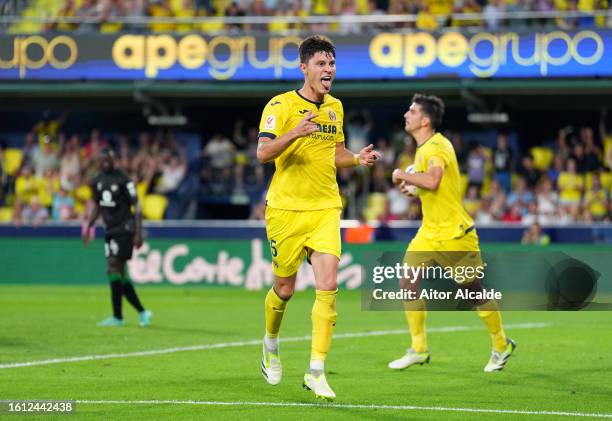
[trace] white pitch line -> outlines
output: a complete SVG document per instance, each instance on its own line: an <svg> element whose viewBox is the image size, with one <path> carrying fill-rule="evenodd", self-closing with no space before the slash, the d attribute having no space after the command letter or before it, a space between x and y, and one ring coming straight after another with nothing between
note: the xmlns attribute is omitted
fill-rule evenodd
<svg viewBox="0 0 612 421"><path fill-rule="evenodd" d="M179 352L240 347L261 345L261 339L253 340L177 347L154 350L133 352L69 357L23 362L0 364L0 369L5 369L75 362L98 360L124 358L149 356L174 353ZM334 339L365 337L391 335L408 334L407 329L401 329L397 330L390 330L363 332L345 333L335 334ZM440 333L470 331L483 329L482 326L445 326L447 327L429 328L427 332L434 333ZM504 329L520 329L543 328L550 326L552 323L523 323L505 325ZM290 342L309 341L311 336L282 338L281 342L285 343Z"/></svg>
<svg viewBox="0 0 612 421"><path fill-rule="evenodd" d="M127 401L111 400L77 400L77 404L119 405L123 404L132 405L190 405L213 406L248 406L271 407L315 407L323 409L328 408L355 409L372 409L393 410L416 411L436 411L457 412L522 415L551 415L556 416L579 417L612 418L612 414L602 413L590 413L555 411L536 411L504 409L472 408L449 407L427 406L399 405L382 405L374 404L370 405L360 404L313 403L281 402L239 402L176 400L131 400Z"/></svg>

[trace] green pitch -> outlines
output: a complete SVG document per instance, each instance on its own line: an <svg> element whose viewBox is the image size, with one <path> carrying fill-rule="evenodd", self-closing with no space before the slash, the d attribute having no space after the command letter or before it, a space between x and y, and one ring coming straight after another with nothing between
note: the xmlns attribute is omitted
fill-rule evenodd
<svg viewBox="0 0 612 421"><path fill-rule="evenodd" d="M298 292L288 307L281 334L281 352L284 368L283 383L275 387L267 385L260 374L260 340L263 333L263 298L265 293L215 288L139 287L143 303L156 314L151 327L139 329L135 312L125 304L126 327L98 329L94 324L111 313L107 287L0 286L0 400L51 399L77 401L75 419L208 419L293 419L297 417L332 417L340 419L566 419L559 412L612 416L612 312L506 312L504 316L508 334L518 342L518 349L503 372L486 374L482 371L490 352L490 340L476 313L429 313L431 364L394 372L385 367L390 360L400 356L409 343L408 333L400 334L393 331L406 329L402 313L361 312L359 292L340 291L336 335L327 364L328 379L338 396L333 405L318 402L300 386L309 358L309 339L299 338L310 334L310 310L314 292ZM8 365L28 362L36 365L12 367ZM39 364L51 359L59 359L55 364ZM166 350L158 354L144 354L154 350ZM65 361L76 356L78 361Z"/></svg>

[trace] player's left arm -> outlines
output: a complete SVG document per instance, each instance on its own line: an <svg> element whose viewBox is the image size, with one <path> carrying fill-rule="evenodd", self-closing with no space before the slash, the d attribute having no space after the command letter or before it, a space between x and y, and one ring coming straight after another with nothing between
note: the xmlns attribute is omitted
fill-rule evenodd
<svg viewBox="0 0 612 421"><path fill-rule="evenodd" d="M138 199L137 190L134 181L128 178L125 185L131 204L134 208L135 223L134 244L135 248L137 249L141 247L143 243L142 214L142 209L140 203Z"/></svg>
<svg viewBox="0 0 612 421"><path fill-rule="evenodd" d="M352 167L360 165L369 167L374 165L374 162L381 157L380 153L374 149L373 143L360 150L358 154L356 154L346 148L344 141L336 143L335 164L337 168L343 168Z"/></svg>
<svg viewBox="0 0 612 421"><path fill-rule="evenodd" d="M394 170L392 176L392 180L394 184L398 185L404 182L410 185L413 185L422 189L430 190L434 191L438 189L444 175L445 163L444 159L438 156L433 156L428 159L428 171L421 173L409 173L399 168Z"/></svg>

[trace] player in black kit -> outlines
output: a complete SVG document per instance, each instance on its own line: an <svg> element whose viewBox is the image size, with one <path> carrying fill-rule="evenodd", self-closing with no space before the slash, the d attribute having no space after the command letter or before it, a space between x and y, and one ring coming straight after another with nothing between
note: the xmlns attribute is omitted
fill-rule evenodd
<svg viewBox="0 0 612 421"><path fill-rule="evenodd" d="M102 214L103 221L105 226L105 253L107 260L107 273L110 284L113 312L113 316L98 323L98 326L120 326L124 324L122 312L122 296L125 296L128 301L139 313L139 326L146 326L150 324L152 313L143 307L132 285L126 272L126 263L132 256L133 247L139 248L143 243L142 228L142 214L136 191L135 183L123 172L114 166L114 152L110 149L103 149L99 157L100 173L95 176L91 185L93 193L94 205L89 216L87 228L83 233L83 242L86 246L89 241L89 233L99 215Z"/></svg>

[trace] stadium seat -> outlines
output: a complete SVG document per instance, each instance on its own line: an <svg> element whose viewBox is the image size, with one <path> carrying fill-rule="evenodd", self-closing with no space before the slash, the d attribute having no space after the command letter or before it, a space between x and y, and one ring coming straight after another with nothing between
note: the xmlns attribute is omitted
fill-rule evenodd
<svg viewBox="0 0 612 421"><path fill-rule="evenodd" d="M0 222L11 222L13 219L13 209L9 207L0 207Z"/></svg>
<svg viewBox="0 0 612 421"><path fill-rule="evenodd" d="M150 194L145 196L143 203L143 215L145 219L152 220L162 220L164 216L166 208L168 204L168 200L166 196L155 194Z"/></svg>
<svg viewBox="0 0 612 421"><path fill-rule="evenodd" d="M21 166L22 160L22 150L15 148L8 148L3 152L4 167L7 174L11 176L15 175Z"/></svg>
<svg viewBox="0 0 612 421"><path fill-rule="evenodd" d="M542 171L547 171L550 167L552 163L554 157L554 153L552 149L545 147L533 147L530 149L530 153L533 157L534 166L537 170Z"/></svg>

